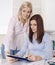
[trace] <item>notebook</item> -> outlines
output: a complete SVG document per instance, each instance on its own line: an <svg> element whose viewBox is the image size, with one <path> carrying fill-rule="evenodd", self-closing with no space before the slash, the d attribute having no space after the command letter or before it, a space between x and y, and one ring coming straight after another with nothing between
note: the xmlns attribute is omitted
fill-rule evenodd
<svg viewBox="0 0 55 65"><path fill-rule="evenodd" d="M29 60L26 58L18 57L11 55L6 55L9 57L14 58L19 60L17 61L23 61L32 62L34 61Z"/></svg>

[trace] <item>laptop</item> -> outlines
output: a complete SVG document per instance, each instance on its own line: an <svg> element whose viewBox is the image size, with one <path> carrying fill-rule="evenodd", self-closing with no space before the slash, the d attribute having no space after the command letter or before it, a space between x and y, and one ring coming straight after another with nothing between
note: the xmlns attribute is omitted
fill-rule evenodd
<svg viewBox="0 0 55 65"><path fill-rule="evenodd" d="M26 58L18 57L11 55L6 55L9 57L17 59L18 61L22 61L33 62L33 61L27 59L27 56Z"/></svg>

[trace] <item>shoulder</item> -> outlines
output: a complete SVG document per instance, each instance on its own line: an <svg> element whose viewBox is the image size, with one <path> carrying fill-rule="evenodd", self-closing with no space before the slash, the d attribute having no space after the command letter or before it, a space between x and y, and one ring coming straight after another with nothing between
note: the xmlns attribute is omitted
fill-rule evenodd
<svg viewBox="0 0 55 65"><path fill-rule="evenodd" d="M14 22L19 21L17 16L12 16L10 19L11 22L16 23Z"/></svg>
<svg viewBox="0 0 55 65"><path fill-rule="evenodd" d="M45 41L51 40L50 39L50 35L49 34L45 32L42 40Z"/></svg>
<svg viewBox="0 0 55 65"><path fill-rule="evenodd" d="M9 25L14 25L20 21L18 20L17 16L13 16L10 18Z"/></svg>
<svg viewBox="0 0 55 65"><path fill-rule="evenodd" d="M12 16L9 21L9 24L14 24L16 19L15 16Z"/></svg>
<svg viewBox="0 0 55 65"><path fill-rule="evenodd" d="M45 32L43 37L45 38L46 37L50 37L50 35L49 34Z"/></svg>
<svg viewBox="0 0 55 65"><path fill-rule="evenodd" d="M12 16L10 20L16 20L16 17L14 16Z"/></svg>

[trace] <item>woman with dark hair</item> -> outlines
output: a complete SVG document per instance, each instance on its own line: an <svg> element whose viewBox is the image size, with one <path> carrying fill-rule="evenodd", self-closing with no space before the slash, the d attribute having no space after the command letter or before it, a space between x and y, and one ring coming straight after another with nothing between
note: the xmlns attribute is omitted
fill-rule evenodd
<svg viewBox="0 0 55 65"><path fill-rule="evenodd" d="M29 23L29 34L27 37L26 33L24 39L24 44L22 48L17 54L19 57L23 57L23 56L26 52L28 48L28 56L27 56L29 60L34 61L42 60L42 59L46 60L51 58L52 56L52 43L49 36L46 32L44 32L43 20L41 16L42 15L37 14L35 15L33 15L30 20Z"/></svg>
<svg viewBox="0 0 55 65"><path fill-rule="evenodd" d="M39 43L41 42L44 34L44 29L42 17L38 14L33 16L32 16L29 23L29 32L30 30L29 34L29 38L32 43L32 41L33 31L31 27L31 21L34 20L36 21L36 24L37 28L36 26L37 30L36 28L37 32L36 30L37 35L37 39ZM33 23L34 23L34 22L33 21ZM34 26L35 26L35 25L34 24ZM33 28L34 28L34 27L33 26Z"/></svg>

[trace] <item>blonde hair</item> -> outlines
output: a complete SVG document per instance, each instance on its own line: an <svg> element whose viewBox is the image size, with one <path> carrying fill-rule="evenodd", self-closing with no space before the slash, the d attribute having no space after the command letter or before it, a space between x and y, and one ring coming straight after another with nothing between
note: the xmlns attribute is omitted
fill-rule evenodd
<svg viewBox="0 0 55 65"><path fill-rule="evenodd" d="M31 11L30 12L30 16L32 12L32 4L31 3L26 1L27 2L25 2L20 6L18 14L18 18L21 22L22 20L22 16L21 12L24 7L29 7ZM28 19L30 17L29 15Z"/></svg>

